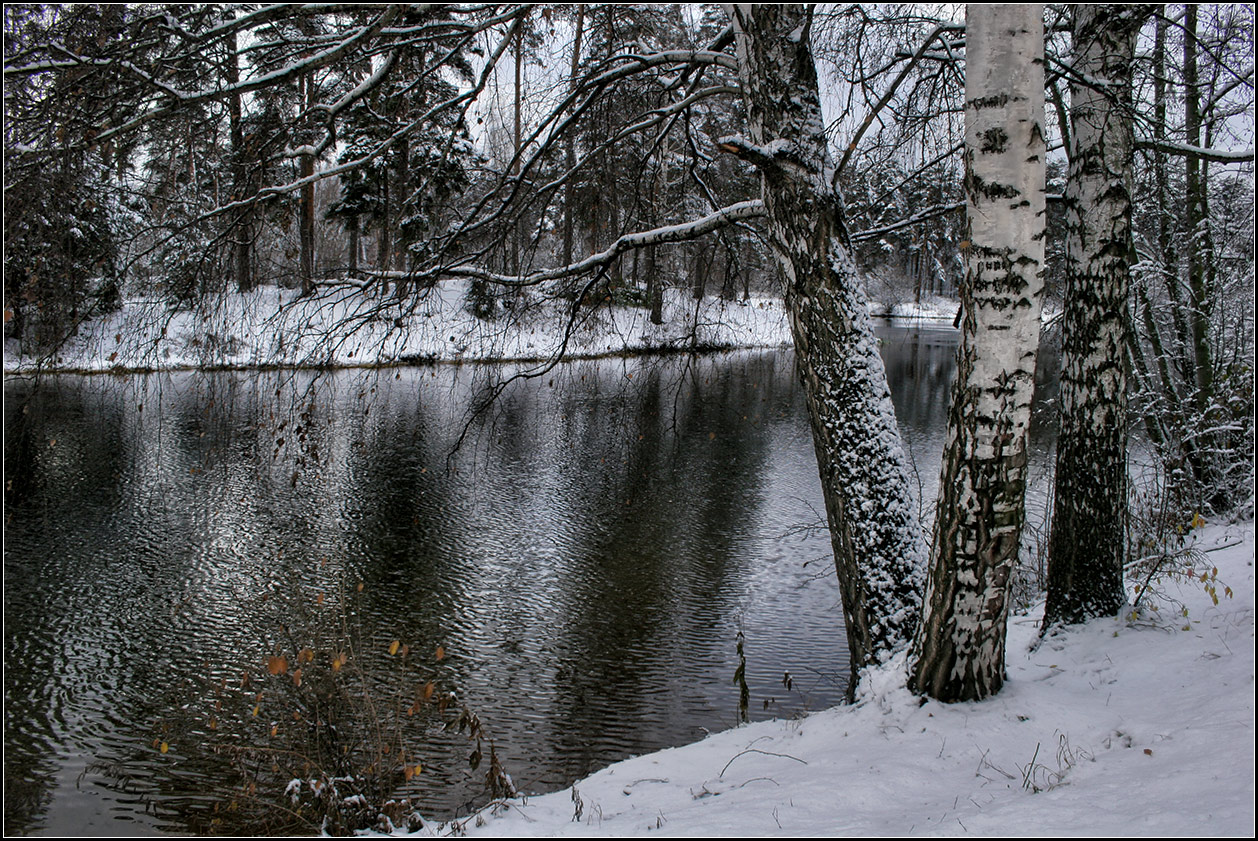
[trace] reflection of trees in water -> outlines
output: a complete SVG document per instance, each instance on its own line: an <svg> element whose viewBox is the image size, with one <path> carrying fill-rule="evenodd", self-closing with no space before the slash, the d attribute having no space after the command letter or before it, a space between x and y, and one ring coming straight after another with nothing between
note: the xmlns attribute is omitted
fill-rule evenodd
<svg viewBox="0 0 1258 841"><path fill-rule="evenodd" d="M601 434L589 441L588 497L598 508L570 552L569 571L564 577L565 618L556 651L561 667L557 680L559 716L554 720L575 722L579 725L557 735L571 777L588 772L599 765L658 743L693 737L681 708L709 707L706 692L673 683L677 657L718 665L725 659L720 640L710 640L713 628L731 627L737 604L737 579L750 559L739 548L740 537L758 504L753 476L766 464L765 437L739 434L743 415L751 424L757 410L748 411L771 378L758 372L755 360L739 358L703 361L680 378L676 364L634 370L634 386L621 392L630 398L621 435ZM611 726L624 732L625 744L592 746L585 734ZM696 650L705 640L714 650Z"/></svg>

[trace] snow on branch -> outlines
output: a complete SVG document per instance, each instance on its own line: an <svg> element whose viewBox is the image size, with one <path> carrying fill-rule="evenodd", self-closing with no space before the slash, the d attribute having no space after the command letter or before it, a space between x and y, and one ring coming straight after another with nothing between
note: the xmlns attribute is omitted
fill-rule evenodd
<svg viewBox="0 0 1258 841"><path fill-rule="evenodd" d="M1137 140L1134 147L1143 150L1151 150L1173 155L1217 163L1241 163L1255 161L1255 152L1253 148L1235 151L1208 148L1161 139Z"/></svg>
<svg viewBox="0 0 1258 841"><path fill-rule="evenodd" d="M511 286L528 286L562 278L589 273L610 264L622 253L635 249L690 240L732 224L765 215L762 200L754 199L733 204L717 210L699 219L621 236L606 249L566 266L557 267L519 276L498 274L473 266L451 266L424 272L370 272L370 276L385 279L421 279L439 276L476 279Z"/></svg>
<svg viewBox="0 0 1258 841"><path fill-rule="evenodd" d="M781 173L791 170L806 176L811 173L800 158L799 151L796 143L780 138L774 140L763 146L754 144L740 136L728 136L717 141L717 148L734 155L767 172Z"/></svg>
<svg viewBox="0 0 1258 841"><path fill-rule="evenodd" d="M955 203L940 204L927 208L904 219L888 225L859 232L851 236L852 242L861 242L879 238L883 235L889 233L962 210L966 207L964 201Z"/></svg>

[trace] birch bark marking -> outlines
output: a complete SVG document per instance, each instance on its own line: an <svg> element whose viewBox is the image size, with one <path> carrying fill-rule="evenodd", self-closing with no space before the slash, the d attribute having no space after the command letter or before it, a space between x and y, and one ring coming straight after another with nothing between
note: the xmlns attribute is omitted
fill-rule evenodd
<svg viewBox="0 0 1258 841"><path fill-rule="evenodd" d="M1073 8L1074 69L1093 85L1071 84L1072 146L1066 191L1067 229L1065 315L1055 493L1048 556L1048 594L1044 628L1117 613L1125 600L1122 581L1127 493L1127 395L1124 351L1128 342L1129 265L1132 253L1132 66L1136 37L1151 7L1115 5L1081 5Z"/></svg>
<svg viewBox="0 0 1258 841"><path fill-rule="evenodd" d="M1008 582L1018 552L1024 516L1026 450L1043 289L1045 182L1043 31L1041 5L972 5L967 6L966 141L966 183L969 244L962 297L963 331L942 468L923 619L915 639L909 678L910 688L944 701L978 700L996 693L1003 683Z"/></svg>
<svg viewBox="0 0 1258 841"><path fill-rule="evenodd" d="M787 276L786 298L799 373L805 389L844 609L852 667L851 694L862 667L882 662L910 641L920 610L923 546L909 487L907 465L881 360L868 315L865 288L849 253L848 237L833 187L816 74L807 34L811 17L797 5L733 6L740 78L747 104L750 140L728 137L722 146L758 164L770 237Z"/></svg>

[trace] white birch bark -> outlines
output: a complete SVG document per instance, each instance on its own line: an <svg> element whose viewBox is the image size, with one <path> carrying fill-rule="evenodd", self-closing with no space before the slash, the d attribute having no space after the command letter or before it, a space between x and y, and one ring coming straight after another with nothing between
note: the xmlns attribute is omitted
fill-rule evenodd
<svg viewBox="0 0 1258 841"><path fill-rule="evenodd" d="M799 371L806 393L844 609L854 680L862 667L881 662L910 641L919 613L923 569L921 537L910 490L906 463L883 366L869 320L864 285L849 252L848 236L834 190L816 75L808 37L809 15L796 5L757 5L732 8L740 76L748 111L750 139L728 138L722 147L756 163L761 170L764 207L771 240L788 276L786 296Z"/></svg>
<svg viewBox="0 0 1258 841"><path fill-rule="evenodd" d="M981 699L998 691L1003 681L1008 584L1020 543L1027 462L1026 445L1039 334L1043 285L1045 185L1043 30L1041 5L972 5L967 6L966 87L966 177L968 241L965 282L962 289L963 331L943 462L923 618L915 639L910 668L910 687L944 701Z"/></svg>

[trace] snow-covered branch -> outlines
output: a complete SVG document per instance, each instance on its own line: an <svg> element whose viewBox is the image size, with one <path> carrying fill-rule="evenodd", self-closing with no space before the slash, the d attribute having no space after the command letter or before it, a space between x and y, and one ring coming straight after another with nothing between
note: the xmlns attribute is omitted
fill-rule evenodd
<svg viewBox="0 0 1258 841"><path fill-rule="evenodd" d="M1254 148L1234 151L1208 148L1162 139L1136 140L1135 149L1157 151L1172 155L1223 164L1252 162L1255 158Z"/></svg>
<svg viewBox="0 0 1258 841"><path fill-rule="evenodd" d="M449 266L423 273L407 272L371 272L370 276L388 279L422 280L432 276L469 278L510 286L530 286L557 279L590 273L610 264L623 253L639 248L691 240L730 225L765 215L762 200L754 199L727 206L703 217L689 222L658 227L651 230L623 235L605 249L574 263L519 276L506 275L475 266Z"/></svg>
<svg viewBox="0 0 1258 841"><path fill-rule="evenodd" d="M861 242L876 239L886 234L916 225L928 220L948 215L962 210L966 207L964 201L954 203L938 204L913 214L906 218L891 224L865 230L851 235L852 242Z"/></svg>

